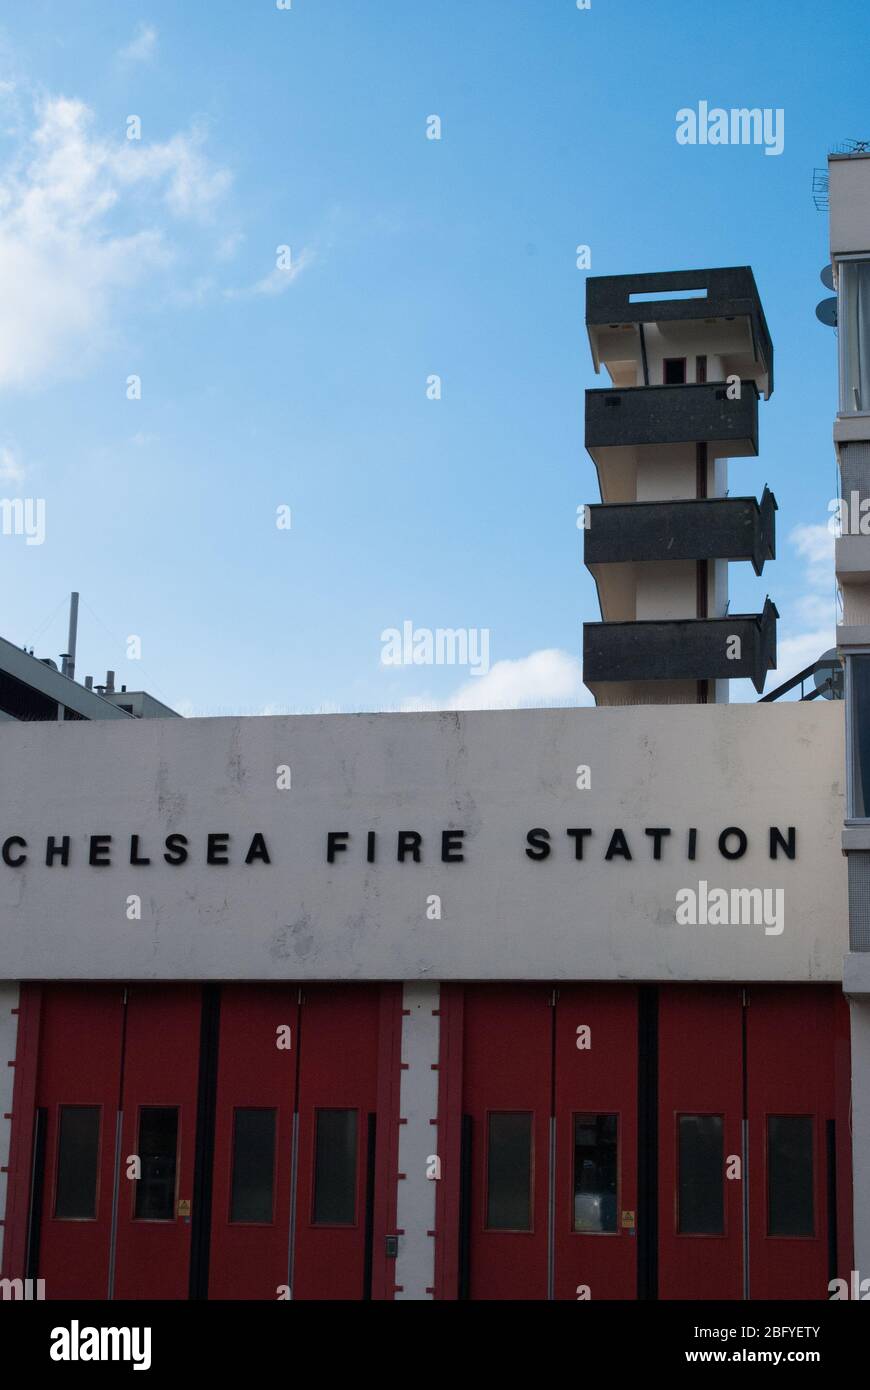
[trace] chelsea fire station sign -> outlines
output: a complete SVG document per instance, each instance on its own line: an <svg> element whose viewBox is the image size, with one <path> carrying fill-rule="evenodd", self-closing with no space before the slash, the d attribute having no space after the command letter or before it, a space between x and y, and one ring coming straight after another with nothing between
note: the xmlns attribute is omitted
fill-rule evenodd
<svg viewBox="0 0 870 1390"><path fill-rule="evenodd" d="M847 913L840 852L842 705L815 703L785 705L675 706L503 712L0 725L0 978L307 979L838 979L847 945ZM764 931L705 910L695 926L676 907L681 900L713 901L776 897L777 929Z"/></svg>
<svg viewBox="0 0 870 1390"><path fill-rule="evenodd" d="M139 833L129 836L129 853L125 844L112 846L117 837L109 833L82 837L80 848L92 868L108 868L113 862L139 868L153 864ZM421 864L424 859L423 835L417 831L399 830L395 836L380 835L390 845L385 857L382 847L381 860L392 855L396 862ZM465 830L453 828L436 833L435 857L445 864L465 863ZM208 866L230 866L234 861L229 832L208 832L202 850L202 862ZM749 846L748 834L739 826L726 826L715 840L719 854L728 861L743 857ZM188 864L191 857L190 836L175 832L167 836L158 848L158 857L171 866ZM237 861L246 865L273 863L264 833L258 831L243 838ZM44 841L44 865L66 867L71 863L73 839L72 835L48 835ZM20 868L28 863L31 845L23 835L10 835L0 844L0 858L7 867ZM626 832L620 826L604 836L603 861L631 862L634 858ZM525 834L525 855L535 862L549 859L554 848L550 830L538 826ZM781 851L788 859L796 858L796 827L790 825L786 832L775 826L769 828L769 858L776 859ZM643 827L647 858L659 862L663 856L663 844L671 842L672 827ZM350 831L327 831L324 860L330 864L348 852L353 837ZM592 827L572 827L565 830L575 861L588 860L584 848L596 832ZM359 836L365 846L365 863L378 863L378 832L370 830ZM685 832L685 856L690 862L698 858L698 829L694 827Z"/></svg>

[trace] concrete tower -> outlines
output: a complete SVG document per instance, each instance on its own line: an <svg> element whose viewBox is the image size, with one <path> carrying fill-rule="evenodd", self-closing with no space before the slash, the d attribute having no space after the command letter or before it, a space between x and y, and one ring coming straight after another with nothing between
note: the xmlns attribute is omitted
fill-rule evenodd
<svg viewBox="0 0 870 1390"><path fill-rule="evenodd" d="M586 392L585 443L597 469L602 502L586 508L584 560L596 580L602 621L584 624L584 679L599 704L728 702L728 679L748 677L760 693L775 659L777 609L768 598L760 615L728 612L728 561L750 560L758 575L775 552L775 497L765 488L761 498L727 496L727 458L758 455L758 395L768 398L773 388L773 350L753 274L749 266L656 274L592 277L587 280L586 322L596 372L605 366L614 386Z"/></svg>

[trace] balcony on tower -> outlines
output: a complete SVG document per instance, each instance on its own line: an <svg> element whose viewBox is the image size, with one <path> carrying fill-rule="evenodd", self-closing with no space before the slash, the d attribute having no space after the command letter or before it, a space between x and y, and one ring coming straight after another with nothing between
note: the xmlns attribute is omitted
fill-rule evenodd
<svg viewBox="0 0 870 1390"><path fill-rule="evenodd" d="M776 622L779 612L768 597L760 614L729 614L715 619L682 619L584 623L583 669L584 681L601 704L686 702L682 684L748 678L760 694L767 674L776 665ZM659 685L658 697L654 699L646 687Z"/></svg>
<svg viewBox="0 0 870 1390"><path fill-rule="evenodd" d="M752 380L766 400L773 391L773 349L754 277L749 266L648 274L591 277L587 280L586 323L596 373L605 365L616 387L725 381L728 377ZM680 376L681 361L686 371Z"/></svg>
<svg viewBox="0 0 870 1390"><path fill-rule="evenodd" d="M662 570L646 570L645 565L668 566L672 578L683 569L687 594L695 578L697 562L722 561L748 561L759 576L766 561L775 558L775 513L778 507L774 495L765 486L760 502L753 496L589 505L584 533L584 562L595 580L602 616L607 621L631 621L637 617L637 589L649 594Z"/></svg>

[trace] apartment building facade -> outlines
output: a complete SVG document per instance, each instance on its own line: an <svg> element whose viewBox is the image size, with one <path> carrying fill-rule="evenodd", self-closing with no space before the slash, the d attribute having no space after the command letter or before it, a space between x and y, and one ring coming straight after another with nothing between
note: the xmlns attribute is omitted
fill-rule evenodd
<svg viewBox="0 0 870 1390"><path fill-rule="evenodd" d="M870 154L858 153L829 157L830 252L837 300L839 398L833 433L840 481L840 534L835 543L836 577L843 605L836 640L845 667L846 741L846 799L843 849L848 865L850 932L843 983L850 1002L853 1058L852 1113L856 1191L863 1195L855 1204L856 1267L870 1277L870 1206L863 1196L870 1191L870 521L870 224Z"/></svg>

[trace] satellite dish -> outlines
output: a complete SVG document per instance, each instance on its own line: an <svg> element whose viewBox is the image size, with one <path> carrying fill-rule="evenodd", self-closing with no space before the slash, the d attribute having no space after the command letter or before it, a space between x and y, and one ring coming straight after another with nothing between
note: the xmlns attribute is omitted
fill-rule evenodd
<svg viewBox="0 0 870 1390"><path fill-rule="evenodd" d="M844 675L843 668L836 649L831 649L822 654L817 663L813 678L816 688L825 699L843 699L843 693Z"/></svg>
<svg viewBox="0 0 870 1390"><path fill-rule="evenodd" d="M832 266L830 263L824 267L820 273L820 278L821 282L828 290L834 290L833 273Z"/></svg>
<svg viewBox="0 0 870 1390"><path fill-rule="evenodd" d="M829 327L837 327L837 300L835 296L830 298L824 299L816 306L815 313L820 322Z"/></svg>

